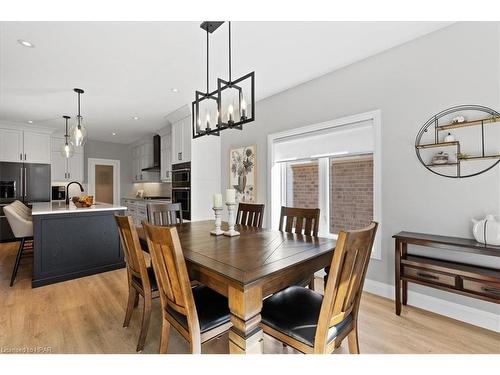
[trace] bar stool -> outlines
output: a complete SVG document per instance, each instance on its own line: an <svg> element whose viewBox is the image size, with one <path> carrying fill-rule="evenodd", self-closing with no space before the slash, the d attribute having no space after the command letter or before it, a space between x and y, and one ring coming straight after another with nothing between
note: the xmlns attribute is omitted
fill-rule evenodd
<svg viewBox="0 0 500 375"><path fill-rule="evenodd" d="M8 222L15 237L20 239L21 241L17 254L11 278L10 285L12 287L14 283L22 256L25 250L29 250L33 249L33 226L31 212L21 201L16 201L11 204L4 207L4 212Z"/></svg>

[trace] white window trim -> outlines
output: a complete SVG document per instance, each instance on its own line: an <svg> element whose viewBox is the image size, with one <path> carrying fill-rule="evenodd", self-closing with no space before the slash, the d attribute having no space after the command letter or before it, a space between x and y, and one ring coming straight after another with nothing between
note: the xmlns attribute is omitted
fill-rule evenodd
<svg viewBox="0 0 500 375"><path fill-rule="evenodd" d="M113 166L113 184L114 188L113 195L113 205L120 205L120 198L121 194L120 189L120 160L103 159L93 158L88 158L88 184L87 188L90 195L95 196L95 165L108 165Z"/></svg>
<svg viewBox="0 0 500 375"><path fill-rule="evenodd" d="M292 129L277 133L269 134L268 138L267 169L270 173L267 186L267 205L270 209L267 214L267 218L271 228L278 229L278 215L274 214L280 211L282 202L278 195L282 196L280 192L273 192L273 186L281 186L280 182L282 178L282 169L279 163L274 163L274 148L275 142L279 139L303 134L356 123L364 121L372 121L374 134L373 167L374 171L374 202L373 206L374 214L374 219L379 225L371 257L381 261L381 243L383 223L381 222L382 214L382 187L381 128L381 110L372 111L345 117L307 126ZM320 188L328 189L329 181L320 181ZM330 207L324 204L328 202L319 202L321 207ZM324 167L320 158L320 169ZM329 194L321 194L324 196L328 198ZM322 218L323 226L324 226L324 218ZM321 215L329 216L326 213Z"/></svg>

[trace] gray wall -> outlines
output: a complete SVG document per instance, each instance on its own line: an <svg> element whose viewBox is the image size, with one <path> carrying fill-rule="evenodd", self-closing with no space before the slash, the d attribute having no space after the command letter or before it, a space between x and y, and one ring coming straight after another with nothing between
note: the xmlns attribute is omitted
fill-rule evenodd
<svg viewBox="0 0 500 375"><path fill-rule="evenodd" d="M499 48L498 27L497 23L459 23L311 81L258 102L256 106L257 121L244 127L244 131L226 131L221 135L222 190L228 185L228 154L231 147L252 144L257 144L257 199L268 204L266 194L269 172L267 168L267 134L378 109L382 112L382 260L371 259L368 279L394 285L394 264L392 235L402 230L471 237L470 217L483 215L488 212L498 213L500 196L500 178L499 167L477 177L460 180L445 178L432 174L419 164L414 151L414 142L417 131L430 116L446 108L460 104L480 104L499 109ZM421 292L493 312L499 312L496 305L431 289L411 286ZM257 85L266 85L258 80L259 75L256 71Z"/></svg>
<svg viewBox="0 0 500 375"><path fill-rule="evenodd" d="M84 179L86 184L88 180L88 158L96 158L120 160L121 196L133 196L132 171L132 153L129 145L99 141L90 139L85 145Z"/></svg>

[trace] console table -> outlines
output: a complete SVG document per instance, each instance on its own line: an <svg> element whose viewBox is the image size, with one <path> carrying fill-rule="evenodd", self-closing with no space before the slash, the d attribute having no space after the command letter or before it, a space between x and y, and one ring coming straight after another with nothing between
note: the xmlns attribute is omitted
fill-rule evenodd
<svg viewBox="0 0 500 375"><path fill-rule="evenodd" d="M407 254L407 248L408 244L467 253L472 253L500 257L500 246L485 245L471 239L407 232L401 232L393 236L395 240L395 306L397 315L401 314L401 305L407 305L407 286L410 282L496 303L500 303L500 270L450 261L439 260L434 258Z"/></svg>

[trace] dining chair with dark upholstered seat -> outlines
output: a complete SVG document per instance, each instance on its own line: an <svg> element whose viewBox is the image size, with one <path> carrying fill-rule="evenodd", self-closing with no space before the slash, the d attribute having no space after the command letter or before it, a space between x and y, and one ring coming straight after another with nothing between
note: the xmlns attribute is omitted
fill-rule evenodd
<svg viewBox="0 0 500 375"><path fill-rule="evenodd" d="M367 269L378 224L373 222L367 227L360 230L339 233L325 289L324 296L312 290L298 286L292 286L275 294L264 300L263 304L261 324L264 332L303 353L330 353L340 346L345 337L348 337L349 353L359 353L358 332L357 328L359 307Z"/></svg>
<svg viewBox="0 0 500 375"><path fill-rule="evenodd" d="M155 202L153 203L149 203L146 205L147 215L148 222L154 225L165 226L170 225L181 224L183 223L182 208L180 203L171 203Z"/></svg>
<svg viewBox="0 0 500 375"><path fill-rule="evenodd" d="M152 299L158 297L158 287L152 267L147 267L145 257L140 245L139 239L136 228L131 217L115 214L115 219L117 223L121 241L125 254L127 269L129 294L126 313L123 326L128 327L134 308L137 307L139 300L139 295L143 296L143 311L141 329L136 350L141 351L144 347L150 322Z"/></svg>
<svg viewBox="0 0 500 375"><path fill-rule="evenodd" d="M192 353L201 353L201 344L222 334L231 327L228 299L204 285L191 287L186 264L179 239L176 227L154 226L142 221L145 232L154 270L158 283L161 304L162 320L162 325L160 343L160 353L167 353L170 326L172 326L189 342Z"/></svg>
<svg viewBox="0 0 500 375"><path fill-rule="evenodd" d="M282 206L280 215L279 230L289 233L293 233L316 237L318 237L320 209L318 208L299 208ZM311 275L311 277L300 284L304 286L309 285L310 289L314 289L314 275Z"/></svg>
<svg viewBox="0 0 500 375"><path fill-rule="evenodd" d="M265 205L263 204L239 203L238 208L236 219L236 224L262 228L263 217L264 213Z"/></svg>

